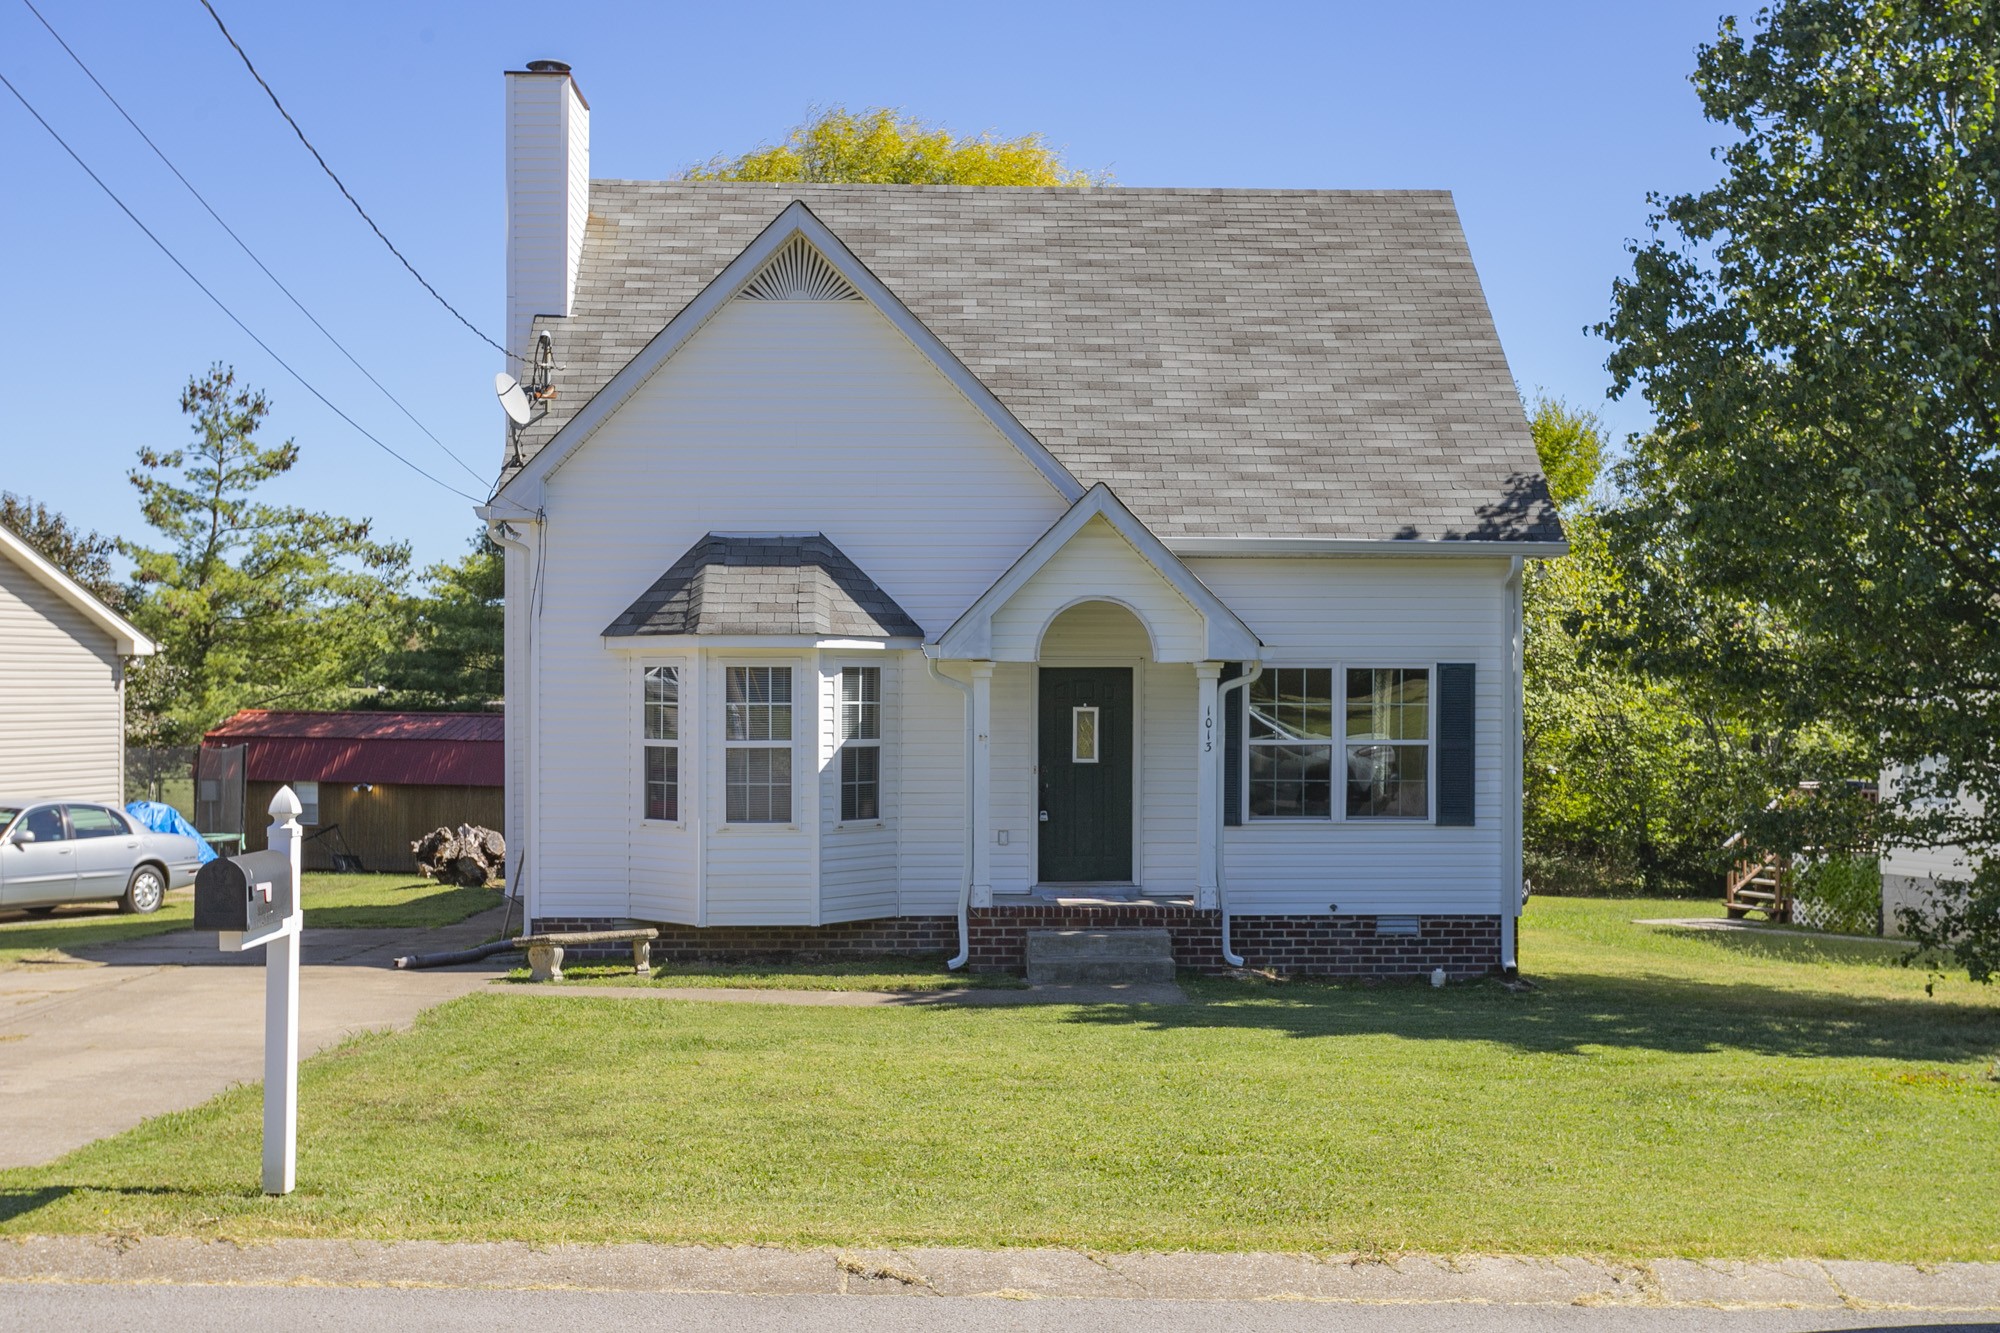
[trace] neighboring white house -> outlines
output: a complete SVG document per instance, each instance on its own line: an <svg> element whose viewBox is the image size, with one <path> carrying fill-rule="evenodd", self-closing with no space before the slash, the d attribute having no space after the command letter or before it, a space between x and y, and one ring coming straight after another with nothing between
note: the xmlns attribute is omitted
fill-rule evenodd
<svg viewBox="0 0 2000 1333"><path fill-rule="evenodd" d="M1979 865L1963 848L1955 846L1905 847L1891 844L1883 847L1880 858L1882 889L1882 933L1891 937L1902 934L1900 912L1904 909L1919 909L1928 905L1939 881L1969 881ZM1879 788L1885 800L1895 797L1901 771L1893 767L1883 770ZM1976 816L1984 809L1977 797L1961 794L1958 799L1964 813Z"/></svg>
<svg viewBox="0 0 2000 1333"><path fill-rule="evenodd" d="M1449 194L1429 191L1071 190L589 181L588 110L565 66L508 74L509 329L520 358L546 334L554 351L546 414L510 437L500 488L481 513L506 549L510 873L538 929L636 919L663 925L661 949L956 949L980 966L1015 966L1029 926L1165 926L1181 963L1348 973L1477 972L1511 964L1519 900L1522 562L1567 549Z"/></svg>
<svg viewBox="0 0 2000 1333"><path fill-rule="evenodd" d="M122 803L124 783L124 683L126 658L153 654L153 643L6 527L0 527L0 794L13 797L57 796Z"/></svg>

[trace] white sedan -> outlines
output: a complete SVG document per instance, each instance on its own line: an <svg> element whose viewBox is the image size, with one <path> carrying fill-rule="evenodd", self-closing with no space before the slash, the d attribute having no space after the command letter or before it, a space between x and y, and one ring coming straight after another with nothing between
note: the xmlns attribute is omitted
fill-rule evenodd
<svg viewBox="0 0 2000 1333"><path fill-rule="evenodd" d="M145 829L118 807L90 802L0 798L0 909L45 909L77 901L116 900L123 912L149 913L158 909L167 890L192 883L199 863L200 845L197 838Z"/></svg>

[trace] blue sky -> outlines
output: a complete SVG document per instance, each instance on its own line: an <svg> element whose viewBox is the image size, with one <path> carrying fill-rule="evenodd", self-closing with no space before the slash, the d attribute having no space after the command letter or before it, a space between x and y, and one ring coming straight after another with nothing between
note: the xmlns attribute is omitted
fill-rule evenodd
<svg viewBox="0 0 2000 1333"><path fill-rule="evenodd" d="M502 70L541 56L568 60L592 105L594 176L649 179L778 137L813 105L895 106L958 130L1043 131L1075 162L1136 186L1443 187L1454 191L1516 380L1601 409L1619 435L1646 423L1639 403L1603 404L1605 347L1582 330L1603 315L1629 239L1643 231L1647 191L1695 188L1713 179L1719 129L1703 120L1687 78L1696 45L1714 35L1724 0L1566 3L1066 4L941 5L374 3L313 6L214 2L319 148L401 249L474 323L497 332L503 304ZM274 398L270 438L296 437L304 458L273 498L374 518L379 534L411 541L419 563L457 555L476 526L468 502L404 470L324 408L209 304L0 89L0 253L8 256L7 425L0 429L0 488L28 494L107 534L145 537L126 475L139 445L172 446L186 438L177 396L188 375L222 359ZM256 88L196 0L36 0L36 5L265 261L433 432L483 476L498 459L501 419L489 386L499 358L430 301L342 201ZM0 69L199 276L330 399L423 467L470 491L481 487L350 367L213 225L17 0L0 0Z"/></svg>

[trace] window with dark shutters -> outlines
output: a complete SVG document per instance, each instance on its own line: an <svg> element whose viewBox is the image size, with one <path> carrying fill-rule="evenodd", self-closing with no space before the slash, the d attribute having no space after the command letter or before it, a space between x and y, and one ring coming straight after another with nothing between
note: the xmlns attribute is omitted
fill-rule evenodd
<svg viewBox="0 0 2000 1333"><path fill-rule="evenodd" d="M1475 822L1474 778L1475 762L1475 663L1447 663L1438 665L1437 690L1436 823L1441 826L1473 826Z"/></svg>

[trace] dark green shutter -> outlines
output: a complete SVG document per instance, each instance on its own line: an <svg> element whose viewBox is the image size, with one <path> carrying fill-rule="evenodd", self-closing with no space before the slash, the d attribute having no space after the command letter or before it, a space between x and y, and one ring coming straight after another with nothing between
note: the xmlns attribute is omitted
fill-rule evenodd
<svg viewBox="0 0 2000 1333"><path fill-rule="evenodd" d="M1475 714L1474 700L1476 667L1469 662L1438 665L1437 700L1436 823L1440 826L1474 826Z"/></svg>
<svg viewBox="0 0 2000 1333"><path fill-rule="evenodd" d="M1226 826L1239 826L1243 823L1242 796L1243 781L1245 687L1226 693L1224 706L1223 821ZM1244 673L1241 663L1226 663L1221 673L1221 680L1225 682L1239 678Z"/></svg>

